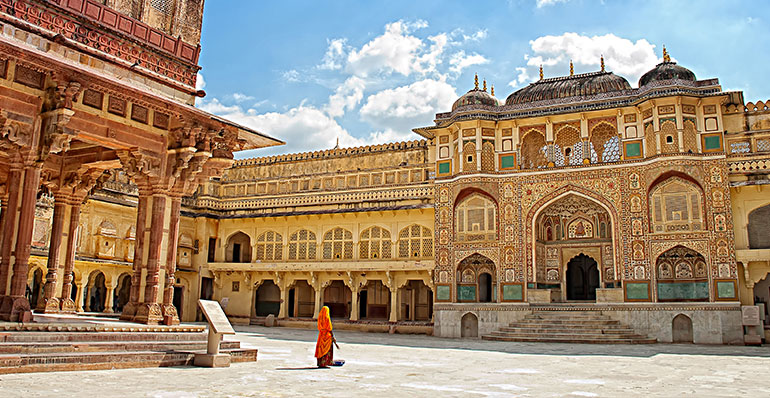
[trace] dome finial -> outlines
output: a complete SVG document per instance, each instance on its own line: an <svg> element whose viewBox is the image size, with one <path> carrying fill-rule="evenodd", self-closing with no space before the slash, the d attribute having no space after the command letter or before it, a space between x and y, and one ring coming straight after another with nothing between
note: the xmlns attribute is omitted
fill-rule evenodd
<svg viewBox="0 0 770 398"><path fill-rule="evenodd" d="M477 73L473 78L473 86L477 91L479 88L479 74Z"/></svg>
<svg viewBox="0 0 770 398"><path fill-rule="evenodd" d="M573 62L574 61L570 60L570 76L573 76L574 74L574 69Z"/></svg>
<svg viewBox="0 0 770 398"><path fill-rule="evenodd" d="M543 67L541 63L539 70L539 74L540 80L543 80L544 76L543 69Z"/></svg>
<svg viewBox="0 0 770 398"><path fill-rule="evenodd" d="M486 93L487 89L487 83L485 79L483 81L483 91L485 91Z"/></svg>
<svg viewBox="0 0 770 398"><path fill-rule="evenodd" d="M605 72L605 64L603 54L602 54L600 59L601 61L601 72Z"/></svg>
<svg viewBox="0 0 770 398"><path fill-rule="evenodd" d="M670 56L664 44L663 47L663 61L666 62L671 62Z"/></svg>
<svg viewBox="0 0 770 398"><path fill-rule="evenodd" d="M492 85L491 88L491 95L494 96L494 85Z"/></svg>

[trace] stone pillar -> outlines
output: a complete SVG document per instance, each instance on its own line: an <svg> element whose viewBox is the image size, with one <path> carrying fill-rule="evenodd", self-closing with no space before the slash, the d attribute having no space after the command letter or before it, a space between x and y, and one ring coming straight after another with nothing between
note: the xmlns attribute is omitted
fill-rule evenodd
<svg viewBox="0 0 770 398"><path fill-rule="evenodd" d="M398 313L400 302L398 292L398 287L393 283L390 288L391 296L391 305L389 322L398 322Z"/></svg>
<svg viewBox="0 0 770 398"><path fill-rule="evenodd" d="M80 204L73 204L70 210L70 220L68 228L68 233L64 271L62 291L60 299L60 306L61 312L68 313L74 313L78 308L75 303L71 298L72 285L74 281L74 263L78 233L80 210ZM76 294L81 295L80 290Z"/></svg>
<svg viewBox="0 0 770 398"><path fill-rule="evenodd" d="M322 284L318 284L318 286L315 290L315 299L314 312L313 319L318 319L318 316L320 312L320 310L322 306L322 299L324 287Z"/></svg>
<svg viewBox="0 0 770 398"><path fill-rule="evenodd" d="M181 205L181 198L173 197L171 205L171 211L169 223L168 242L166 269L166 281L164 294L162 311L163 315L163 323L167 325L178 325L180 322L176 308L173 303L175 276L179 230L179 225Z"/></svg>
<svg viewBox="0 0 770 398"><path fill-rule="evenodd" d="M416 298L418 290L414 289L410 290L409 289L410 295L410 319L411 321L415 321L416 313L416 306L417 302Z"/></svg>
<svg viewBox="0 0 770 398"><path fill-rule="evenodd" d="M356 286L351 288L351 303L350 320L355 321L359 320L359 293L360 289Z"/></svg>
<svg viewBox="0 0 770 398"><path fill-rule="evenodd" d="M157 194L152 196L152 201L150 219L150 231L146 261L146 282L144 294L144 301L138 308L133 321L148 324L157 324L163 321L161 309L158 303L160 262L165 216L166 204L167 200L166 196Z"/></svg>
<svg viewBox="0 0 770 398"><path fill-rule="evenodd" d="M280 319L284 319L288 317L288 294L289 286L279 286L280 290L280 304L278 318Z"/></svg>
<svg viewBox="0 0 770 398"><path fill-rule="evenodd" d="M47 269L46 280L44 290L44 300L37 306L46 313L55 313L60 311L60 302L56 295L56 289L61 248L62 239L67 205L61 201L56 201L54 205L53 219L51 233L51 237L47 261Z"/></svg>
<svg viewBox="0 0 770 398"><path fill-rule="evenodd" d="M131 284L128 304L124 306L120 319L127 321L132 321L138 308L141 284L141 277L143 266L143 256L145 236L147 208L148 209L149 197L140 191L137 208L136 234L134 247L133 270L131 277Z"/></svg>
<svg viewBox="0 0 770 398"><path fill-rule="evenodd" d="M24 177L20 207L17 238L15 248L15 255L10 293L11 298L10 304L4 300L0 313L0 319L16 322L28 322L32 320L32 314L29 302L25 296L27 283L27 275L28 271L35 212L41 169L33 166L27 166L24 170Z"/></svg>
<svg viewBox="0 0 770 398"><path fill-rule="evenodd" d="M17 227L19 198L22 173L21 169L13 168L9 173L7 185L8 187L7 214L3 219L3 239L0 248L0 296L4 296L8 295L10 287L9 286L11 271L11 260L15 234ZM0 301L0 309L4 306L2 301Z"/></svg>
<svg viewBox="0 0 770 398"><path fill-rule="evenodd" d="M106 291L107 291L105 299L104 307L104 313L113 313L114 297L116 285L113 283L106 285Z"/></svg>
<svg viewBox="0 0 770 398"><path fill-rule="evenodd" d="M84 307L83 303L85 296L84 291L86 288L86 283L83 283L83 279L81 277L81 280L79 284L77 284L76 303L76 309L75 307L76 312L82 312L84 311Z"/></svg>

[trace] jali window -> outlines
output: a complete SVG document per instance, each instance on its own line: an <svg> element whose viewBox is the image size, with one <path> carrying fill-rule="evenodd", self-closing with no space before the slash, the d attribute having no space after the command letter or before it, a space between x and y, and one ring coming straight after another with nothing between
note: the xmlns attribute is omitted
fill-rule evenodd
<svg viewBox="0 0 770 398"><path fill-rule="evenodd" d="M324 234L323 249L323 259L353 259L353 237L351 232L340 227L338 227L328 231Z"/></svg>
<svg viewBox="0 0 770 398"><path fill-rule="evenodd" d="M289 251L288 255L290 260L295 260L316 259L316 234L306 229L302 229L291 234L289 238Z"/></svg>
<svg viewBox="0 0 770 398"><path fill-rule="evenodd" d="M496 207L493 201L481 195L474 194L458 205L456 209L456 235L458 241L490 241L496 239Z"/></svg>
<svg viewBox="0 0 770 398"><path fill-rule="evenodd" d="M692 183L679 178L673 177L655 187L651 194L653 232L674 232L695 231L703 229L702 208L702 198L700 189Z"/></svg>
<svg viewBox="0 0 770 398"><path fill-rule="evenodd" d="M404 258L427 258L433 256L433 232L428 228L415 224L402 229L399 233L399 239L398 243L399 253L399 257Z"/></svg>
<svg viewBox="0 0 770 398"><path fill-rule="evenodd" d="M267 231L259 236L257 240L256 255L256 260L281 260L282 256L283 244L282 237L279 233L272 231Z"/></svg>
<svg viewBox="0 0 770 398"><path fill-rule="evenodd" d="M391 235L388 230L374 226L362 232L359 243L359 258L364 259L373 259L382 258L387 259L392 257L392 248Z"/></svg>

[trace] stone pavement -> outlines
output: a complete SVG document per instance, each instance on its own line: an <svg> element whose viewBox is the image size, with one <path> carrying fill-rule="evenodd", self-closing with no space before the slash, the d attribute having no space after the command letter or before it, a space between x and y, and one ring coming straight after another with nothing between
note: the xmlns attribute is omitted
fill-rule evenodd
<svg viewBox="0 0 770 398"><path fill-rule="evenodd" d="M342 349L335 351L335 357L348 361L344 368L314 369L313 351L316 334L313 330L253 327L239 327L236 337L245 345L259 348L259 362L234 365L227 369L181 368L159 368L7 375L0 376L0 397L155 397L166 398L189 397L286 397L306 396L327 397L456 397L484 397L599 396L603 397L648 396L770 396L770 381L765 374L770 365L770 347L667 345L600 345L517 343L443 339L435 337L348 332L335 333Z"/></svg>

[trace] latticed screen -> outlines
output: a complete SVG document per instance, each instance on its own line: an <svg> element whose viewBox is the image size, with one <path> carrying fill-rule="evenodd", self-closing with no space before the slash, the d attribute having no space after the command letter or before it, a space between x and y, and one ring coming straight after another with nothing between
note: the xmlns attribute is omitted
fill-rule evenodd
<svg viewBox="0 0 770 398"><path fill-rule="evenodd" d="M464 201L457 207L456 214L457 219L456 226L457 239L460 241L494 240L496 229L496 206L492 201L480 195L473 195Z"/></svg>
<svg viewBox="0 0 770 398"><path fill-rule="evenodd" d="M352 233L349 231L339 227L329 230L324 236L323 249L323 259L353 259L353 246Z"/></svg>
<svg viewBox="0 0 770 398"><path fill-rule="evenodd" d="M415 224L401 230L399 233L399 239L398 243L399 257L404 258L428 258L433 256L433 232L428 228Z"/></svg>
<svg viewBox="0 0 770 398"><path fill-rule="evenodd" d="M676 128L676 124L672 121L668 120L661 124L660 134L662 138L661 145L662 153L675 153L679 152L679 144L678 133Z"/></svg>
<svg viewBox="0 0 770 398"><path fill-rule="evenodd" d="M702 230L702 223L701 194L697 188L691 184L677 178L671 180L663 183L656 188L652 194L653 208L653 223L655 232L670 232Z"/></svg>
<svg viewBox="0 0 770 398"><path fill-rule="evenodd" d="M620 140L615 127L605 123L601 123L591 131L590 143L593 150L591 154L592 156L592 162L614 162L620 160Z"/></svg>
<svg viewBox="0 0 770 398"><path fill-rule="evenodd" d="M158 11L164 14L169 14L173 13L175 0L151 0L151 6Z"/></svg>
<svg viewBox="0 0 770 398"><path fill-rule="evenodd" d="M279 233L272 231L267 231L259 236L257 240L256 255L256 260L281 260L283 247L282 237Z"/></svg>
<svg viewBox="0 0 770 398"><path fill-rule="evenodd" d="M380 227L373 227L364 231L361 235L359 243L359 258L366 259L373 259L382 258L387 259L392 257L392 245L390 232Z"/></svg>
<svg viewBox="0 0 770 398"><path fill-rule="evenodd" d="M532 130L526 134L522 142L521 150L522 162L523 167L528 169L537 168L543 168L547 166L546 147L545 137L539 131Z"/></svg>
<svg viewBox="0 0 770 398"><path fill-rule="evenodd" d="M289 260L297 260L316 259L316 235L312 232L306 229L302 229L290 235L289 242Z"/></svg>
<svg viewBox="0 0 770 398"><path fill-rule="evenodd" d="M580 134L579 130L571 126L567 126L562 128L557 132L554 147L554 162L556 166L573 165L577 165L582 163L582 144L580 140Z"/></svg>
<svg viewBox="0 0 770 398"><path fill-rule="evenodd" d="M697 152L698 148L697 139L697 132L696 127L694 122L690 120L684 121L683 138L684 149L687 153L687 151Z"/></svg>

